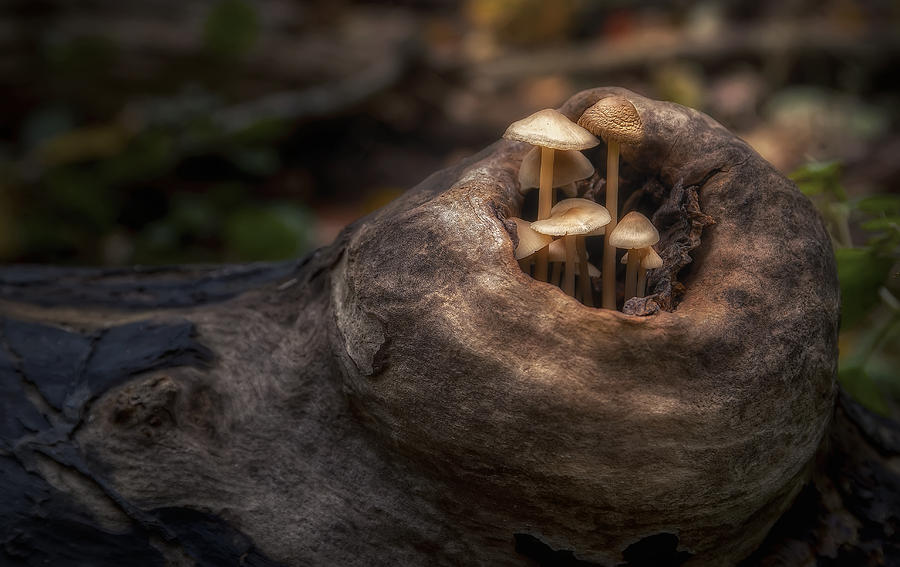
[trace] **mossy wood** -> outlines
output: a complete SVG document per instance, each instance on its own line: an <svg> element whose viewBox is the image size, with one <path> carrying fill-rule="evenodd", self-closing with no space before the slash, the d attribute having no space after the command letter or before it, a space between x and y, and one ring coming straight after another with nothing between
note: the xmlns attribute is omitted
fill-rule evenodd
<svg viewBox="0 0 900 567"><path fill-rule="evenodd" d="M561 108L571 120L604 95L621 93L634 103L646 127L642 144L622 147L621 190L626 208L642 211L659 227L663 268L651 272L647 297L630 299L623 312L591 308L522 272L513 255L521 204L517 168L530 145L502 140L459 165L435 174L385 208L349 226L333 244L293 263L228 267L115 270L6 267L0 273L0 561L12 565L367 565L729 565L750 556L747 564L794 565L815 557L871 563L897 561L897 497L900 430L842 397L834 410L838 290L828 237L807 199L742 141L699 112L611 88L578 93ZM605 145L588 154L602 167Z"/></svg>

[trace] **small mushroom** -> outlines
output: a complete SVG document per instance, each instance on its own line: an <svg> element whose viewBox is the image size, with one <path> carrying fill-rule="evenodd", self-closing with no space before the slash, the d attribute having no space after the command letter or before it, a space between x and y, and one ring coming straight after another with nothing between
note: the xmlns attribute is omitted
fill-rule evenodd
<svg viewBox="0 0 900 567"><path fill-rule="evenodd" d="M539 185L538 220L549 218L552 203L552 194L555 150L581 150L590 148L599 144L599 140L588 131L574 123L558 111L551 109L544 109L511 124L503 135L504 138L530 143L541 148L541 161ZM535 272L535 278L543 281L547 281L547 254L542 249L537 256Z"/></svg>
<svg viewBox="0 0 900 567"><path fill-rule="evenodd" d="M565 247L565 268L563 284L563 291L570 296L575 296L574 282L578 254L576 248L577 236L587 234L604 226L609 222L610 216L604 207L590 200L574 198L560 201L552 210L550 218L533 222L531 226L535 231L553 236L561 236ZM585 266L581 273L587 273L587 267Z"/></svg>
<svg viewBox="0 0 900 567"><path fill-rule="evenodd" d="M636 294L636 276L639 265L648 248L659 241L659 233L646 216L633 210L623 217L616 227L609 233L607 241L614 247L628 249L628 256L624 294L625 302Z"/></svg>
<svg viewBox="0 0 900 567"><path fill-rule="evenodd" d="M595 170L589 159L578 150L561 151L555 152L553 171L553 188L561 190L570 197L576 196L576 188L574 182L591 176ZM519 171L520 193L524 195L531 189L539 186L540 178L541 150L536 147L527 153L521 164Z"/></svg>
<svg viewBox="0 0 900 567"><path fill-rule="evenodd" d="M634 105L623 96L615 95L603 98L587 109L579 119L578 124L593 133L602 137L608 144L607 165L606 206L610 213L611 219L608 229L609 235L616 228L617 220L619 144L623 143L633 145L639 144L643 137L643 126L642 121ZM602 262L603 282L602 307L615 309L615 248L607 238L604 244L604 256Z"/></svg>
<svg viewBox="0 0 900 567"><path fill-rule="evenodd" d="M587 252L583 248L577 251L579 261L576 265L575 275L579 277L579 282L588 282L582 285L578 293L582 296L581 300L588 306L594 306L591 297L590 278L599 278L601 274L598 268L591 263L587 261ZM548 248L549 254L549 261L553 264L553 268L549 283L555 285L559 285L562 273L562 268L565 262L565 247L563 238L552 241ZM584 236L597 235L592 233L603 234L603 227L591 233L577 236L575 241L582 240ZM581 277L587 271L588 277ZM582 262L582 252L586 261Z"/></svg>
<svg viewBox="0 0 900 567"><path fill-rule="evenodd" d="M637 275L636 292L636 297L645 297L646 279L646 274L647 270L654 269L662 267L663 263L662 259L652 246L647 248L647 251L641 260Z"/></svg>
<svg viewBox="0 0 900 567"><path fill-rule="evenodd" d="M523 270L529 274L531 261L529 258L537 251L548 246L553 239L549 236L537 232L532 229L529 222L519 218L510 217L516 224L518 240L518 244L514 252L515 256Z"/></svg>
<svg viewBox="0 0 900 567"><path fill-rule="evenodd" d="M565 261L565 246L562 239L557 239L550 243L548 250L548 260L552 265L552 270L548 282L559 287L562 275L562 271Z"/></svg>

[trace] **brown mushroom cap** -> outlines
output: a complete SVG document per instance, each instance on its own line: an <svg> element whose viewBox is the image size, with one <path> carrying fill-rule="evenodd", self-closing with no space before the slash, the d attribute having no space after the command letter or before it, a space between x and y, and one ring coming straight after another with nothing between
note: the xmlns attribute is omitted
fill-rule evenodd
<svg viewBox="0 0 900 567"><path fill-rule="evenodd" d="M579 235L589 233L609 223L612 218L606 208L590 200L578 198L560 200L552 209L550 218L531 223L531 228L540 233L554 236Z"/></svg>
<svg viewBox="0 0 900 567"><path fill-rule="evenodd" d="M645 269L645 270L654 269L662 267L663 263L662 259L656 251L651 247L649 247L647 252L644 255L641 261L641 267Z"/></svg>
<svg viewBox="0 0 900 567"><path fill-rule="evenodd" d="M556 153L553 166L553 187L560 187L591 176L594 172L594 168L589 159L576 149L569 151L560 151ZM540 186L541 148L535 147L525 155L519 170L520 191L524 192L528 189Z"/></svg>
<svg viewBox="0 0 900 567"><path fill-rule="evenodd" d="M581 150L590 148L599 144L599 140L592 134L557 111L552 109L544 109L511 124L503 135L504 138L530 143L537 146L552 148L558 150Z"/></svg>
<svg viewBox="0 0 900 567"><path fill-rule="evenodd" d="M646 216L633 210L623 217L608 236L610 244L618 248L629 249L643 248L651 246L659 241L659 233Z"/></svg>
<svg viewBox="0 0 900 567"><path fill-rule="evenodd" d="M512 220L516 223L518 238L519 242L515 250L515 258L519 260L528 256L550 244L552 237L537 232L532 229L529 222L512 216Z"/></svg>
<svg viewBox="0 0 900 567"><path fill-rule="evenodd" d="M601 99L586 110L578 120L578 124L596 135L602 136L604 140L633 145L640 143L643 137L643 123L635 107L627 98L617 95L613 95Z"/></svg>

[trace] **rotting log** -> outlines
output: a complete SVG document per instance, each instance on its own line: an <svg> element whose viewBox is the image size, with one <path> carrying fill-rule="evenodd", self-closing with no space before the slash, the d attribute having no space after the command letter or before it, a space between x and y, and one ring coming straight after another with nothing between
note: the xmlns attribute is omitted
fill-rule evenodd
<svg viewBox="0 0 900 567"><path fill-rule="evenodd" d="M640 111L648 136L640 146L623 150L621 189L625 202L648 215L660 229L664 268L650 279L648 296L629 300L623 313L590 308L522 272L514 258L515 224L507 220L522 209L516 169L530 146L505 140L430 178L386 207L346 228L333 244L295 262L231 267L114 270L8 267L0 271L0 564L21 565L535 565L732 565L796 565L818 560L876 566L900 560L898 538L900 427L865 412L835 387L838 290L828 237L808 200L748 146L701 113L618 89L594 89L574 96L560 109L572 119L606 93L624 94Z"/></svg>

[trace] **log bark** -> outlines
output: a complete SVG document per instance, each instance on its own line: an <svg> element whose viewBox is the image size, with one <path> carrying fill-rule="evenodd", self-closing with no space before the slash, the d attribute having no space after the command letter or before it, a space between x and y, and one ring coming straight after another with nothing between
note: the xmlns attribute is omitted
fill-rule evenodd
<svg viewBox="0 0 900 567"><path fill-rule="evenodd" d="M650 280L650 294L627 302L624 313L590 308L522 272L514 258L515 228L509 218L522 212L516 173L528 146L503 140L446 171L438 172L388 206L346 228L333 244L295 262L231 267L110 270L10 267L0 271L0 558L11 565L123 565L731 565L793 565L823 561L887 564L900 558L897 536L900 430L841 396L836 399L837 282L828 237L808 200L746 145L703 114L618 89L594 89L575 96L560 109L573 119L602 96L622 93L634 103L648 129L644 144L623 151L622 200L651 217L660 229L664 268Z"/></svg>

